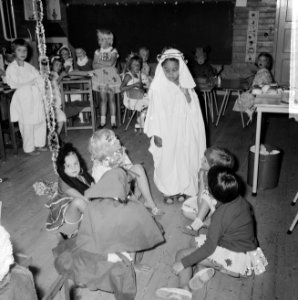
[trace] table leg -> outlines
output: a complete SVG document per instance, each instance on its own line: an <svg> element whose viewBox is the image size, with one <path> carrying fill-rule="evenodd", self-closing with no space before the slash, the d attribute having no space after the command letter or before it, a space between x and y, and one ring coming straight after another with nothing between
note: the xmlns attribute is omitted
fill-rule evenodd
<svg viewBox="0 0 298 300"><path fill-rule="evenodd" d="M259 160L260 143L261 131L262 113L261 111L257 111L257 122L256 129L255 148L254 166L253 173L253 181L252 192L252 196L256 196L257 194L257 184L258 178Z"/></svg>
<svg viewBox="0 0 298 300"><path fill-rule="evenodd" d="M206 121L208 124L208 101L207 96L205 91L203 91L204 102L205 104L205 109Z"/></svg>

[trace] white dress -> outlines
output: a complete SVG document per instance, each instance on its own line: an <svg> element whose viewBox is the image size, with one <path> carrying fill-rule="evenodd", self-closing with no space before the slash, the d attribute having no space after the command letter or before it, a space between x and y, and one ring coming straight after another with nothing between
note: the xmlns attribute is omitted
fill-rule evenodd
<svg viewBox="0 0 298 300"><path fill-rule="evenodd" d="M16 61L13 61L8 67L6 71L6 81L8 85L12 88L16 90L12 98L10 109L11 119L12 122L20 122L20 123L33 125L45 122L45 113L42 95L43 91L44 85L43 81L39 73L33 66L26 62L24 62L24 66L19 66ZM34 84L28 84L31 80L35 80Z"/></svg>
<svg viewBox="0 0 298 300"><path fill-rule="evenodd" d="M195 196L198 192L198 174L206 146L205 128L197 95L193 89L195 84L183 59L179 57L179 80L180 86L170 81L165 76L161 64L164 59L161 58L157 67L155 76L149 90L149 105L145 123L144 131L151 139L151 144L149 150L152 153L154 162L154 181L158 189L165 195L174 195L182 193L191 196ZM154 142L154 136L159 136L162 140L162 147L157 147ZM183 89L188 91L192 101L188 102L184 93ZM174 58L178 58L177 50L173 49L169 49L164 54L174 51Z"/></svg>

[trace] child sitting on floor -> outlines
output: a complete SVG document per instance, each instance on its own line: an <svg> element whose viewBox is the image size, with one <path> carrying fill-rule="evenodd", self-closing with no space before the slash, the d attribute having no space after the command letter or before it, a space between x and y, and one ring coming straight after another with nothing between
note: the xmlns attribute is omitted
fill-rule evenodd
<svg viewBox="0 0 298 300"><path fill-rule="evenodd" d="M61 80L66 73L62 70L62 61L59 56L54 56L51 60L51 71L50 75L51 81L52 86L53 98L55 105L54 104L57 124L57 131L58 135L60 135L63 125L66 121L66 116L62 109L61 95L60 91L59 84Z"/></svg>
<svg viewBox="0 0 298 300"><path fill-rule="evenodd" d="M130 110L138 111L138 115L137 122L135 125L135 129L144 128L140 121L140 113L144 108L148 107L149 101L145 93L145 87L142 80L143 77L141 72L142 66L142 58L134 53L129 59L127 63L127 67L125 75L120 88L121 92L124 93L124 97L123 102L124 106Z"/></svg>
<svg viewBox="0 0 298 300"><path fill-rule="evenodd" d="M152 214L156 216L164 214L155 204L151 194L147 177L144 168L139 164L132 164L125 151L125 148L121 146L120 141L116 137L113 131L108 129L103 129L95 132L90 140L89 148L93 162L92 173L95 182L98 182L105 172L113 168L121 167L126 170L130 179L136 182L135 194L141 194L145 201L144 205L151 209Z"/></svg>
<svg viewBox="0 0 298 300"><path fill-rule="evenodd" d="M210 169L208 173L208 184L210 192L218 202L218 206L212 217L210 226L207 235L201 235L196 238L196 247L181 250L177 252L176 261L173 266L174 273L179 276L179 288L186 290L195 290L201 288L205 282L212 278L215 269L234 277L247 277L254 274L258 275L265 272L265 268L268 263L262 251L259 247L256 235L254 215L251 206L245 199L240 196L240 180L231 169L225 167L215 166ZM173 295L180 293L179 289L163 288L157 291L157 294L165 299L171 299L169 295ZM193 267L198 264L202 267L208 268L199 271L193 276Z"/></svg>
<svg viewBox="0 0 298 300"><path fill-rule="evenodd" d="M58 273L73 279L76 285L84 286L92 290L101 290L109 292L113 292L116 300L134 300L136 295L136 276L135 271L137 266L134 261L135 253L150 249L165 241L160 229L152 217L140 202L127 197L129 190L129 180L127 172L121 168L114 168L107 171L98 182L85 192L85 196L92 200L88 204L77 236L72 239L60 241L59 246L53 250L56 257L55 263Z"/></svg>
<svg viewBox="0 0 298 300"><path fill-rule="evenodd" d="M77 150L70 144L65 144L60 150L56 161L57 171L59 176L58 183L58 188L57 195L46 204L46 207L50 209L49 215L46 222L46 229L50 231L59 229L63 236L70 237L75 234L76 234L83 216L85 208L88 203L88 199L84 196L84 192L90 187L93 182L91 175L87 171L86 165Z"/></svg>
<svg viewBox="0 0 298 300"><path fill-rule="evenodd" d="M191 235L197 235L199 229L206 225L206 217L210 218L213 213L214 213L217 202L210 194L208 190L207 178L207 174L209 169L214 166L224 166L233 169L235 164L235 160L233 155L226 149L214 146L206 149L204 155L203 160L199 174L199 193L197 197L192 197L186 200L181 207L183 215L187 218L193 220L192 224L186 226L183 232Z"/></svg>
<svg viewBox="0 0 298 300"><path fill-rule="evenodd" d="M26 268L14 262L13 252L13 248L11 243L9 234L4 227L0 226L0 299L5 300L37 300L37 297L34 285L33 277L30 271Z"/></svg>

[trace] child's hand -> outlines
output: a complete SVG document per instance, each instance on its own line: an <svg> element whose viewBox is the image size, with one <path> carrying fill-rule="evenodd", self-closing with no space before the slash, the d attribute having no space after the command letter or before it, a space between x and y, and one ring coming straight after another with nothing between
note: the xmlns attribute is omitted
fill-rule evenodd
<svg viewBox="0 0 298 300"><path fill-rule="evenodd" d="M172 267L173 273L176 275L178 275L184 268L183 264L180 262L175 262Z"/></svg>
<svg viewBox="0 0 298 300"><path fill-rule="evenodd" d="M138 82L132 85L135 85L133 86L140 89L143 90L143 83L140 81Z"/></svg>
<svg viewBox="0 0 298 300"><path fill-rule="evenodd" d="M156 136L154 136L154 144L158 147L162 147L162 139L160 137Z"/></svg>

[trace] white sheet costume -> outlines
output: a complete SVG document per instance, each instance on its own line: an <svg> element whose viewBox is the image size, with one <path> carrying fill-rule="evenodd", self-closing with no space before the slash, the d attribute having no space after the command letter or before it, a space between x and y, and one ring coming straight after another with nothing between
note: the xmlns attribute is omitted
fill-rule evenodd
<svg viewBox="0 0 298 300"><path fill-rule="evenodd" d="M198 98L194 90L195 83L183 59L183 54L179 51L175 49L169 49L164 52L161 57L158 64L155 75L149 90L149 105L144 128L144 132L151 138L151 144L149 150L153 156L155 170L154 171L154 181L159 190L165 195L185 194L191 196L195 196L198 191L198 174L206 146L206 141L205 128ZM162 68L162 62L169 58L176 58L179 62L179 86L167 79ZM154 136L159 136L162 140L162 147L157 147L154 142ZM188 102L182 89L186 89L191 97L190 103Z"/></svg>
<svg viewBox="0 0 298 300"><path fill-rule="evenodd" d="M10 109L11 119L12 122L19 122L19 128L22 135L24 152L28 153L34 151L34 147L44 147L46 142L46 126L44 104L43 105L42 93L44 86L43 81L38 71L33 66L26 62L24 62L24 66L19 66L17 61L13 61L8 67L6 71L6 82L11 88L16 90L12 98Z"/></svg>

